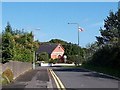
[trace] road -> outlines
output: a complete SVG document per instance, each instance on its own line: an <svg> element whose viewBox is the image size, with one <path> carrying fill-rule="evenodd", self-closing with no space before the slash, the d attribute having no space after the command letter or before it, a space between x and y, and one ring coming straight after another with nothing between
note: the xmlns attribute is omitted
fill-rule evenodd
<svg viewBox="0 0 120 90"><path fill-rule="evenodd" d="M45 90L48 89L53 90L57 90L57 84L59 84L58 80L55 80L55 78L59 78L65 88L69 88L68 90L71 88L74 90L82 88L92 88L91 90L95 90L93 88L101 88L101 90L104 88L109 88L106 90L118 90L118 80L116 80L107 76L98 74L94 72L92 72L78 68L73 68L57 67L36 67L36 69L35 70L31 70L20 76L12 83L6 86L5 87L4 85L2 90L14 90L18 89L20 90L24 90L30 88L28 89L43 90L41 89ZM54 73L55 73L57 77L55 77ZM57 81L58 83L56 83ZM88 90L90 89L86 89ZM55 72L52 72L53 71Z"/></svg>
<svg viewBox="0 0 120 90"><path fill-rule="evenodd" d="M62 82L64 84L65 88L72 88L76 89L85 88L102 88L100 89L105 88L111 89L110 88L113 90L113 88L117 88L115 89L118 90L118 80L116 80L107 76L103 75L93 72L87 71L89 70L84 70L79 68L75 69L71 68L67 68L57 67L59 68L54 68L53 71L55 72Z"/></svg>

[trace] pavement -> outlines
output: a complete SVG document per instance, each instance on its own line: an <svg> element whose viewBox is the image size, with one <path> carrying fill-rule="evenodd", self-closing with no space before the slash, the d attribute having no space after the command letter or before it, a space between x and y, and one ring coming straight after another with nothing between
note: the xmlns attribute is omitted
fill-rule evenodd
<svg viewBox="0 0 120 90"><path fill-rule="evenodd" d="M19 90L17 89L21 90L30 89L36 89L34 90L39 89L41 89L39 90L45 89L45 90L49 88L54 88L52 87L52 83L51 79L48 74L49 74L47 70L48 67L38 67L34 70L31 70L18 77L16 80L13 80L15 81L7 85L2 87L2 90L14 90L12 89L17 90L15 89Z"/></svg>

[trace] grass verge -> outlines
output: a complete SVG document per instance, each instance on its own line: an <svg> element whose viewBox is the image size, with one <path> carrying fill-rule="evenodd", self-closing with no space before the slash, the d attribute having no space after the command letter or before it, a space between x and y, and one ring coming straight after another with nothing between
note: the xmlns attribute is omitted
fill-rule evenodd
<svg viewBox="0 0 120 90"><path fill-rule="evenodd" d="M83 66L61 66L63 67L76 68L80 68L80 67L90 70L95 71L101 73L102 73L113 76L120 78L120 70L118 69L107 67L100 67L86 64L81 65Z"/></svg>
<svg viewBox="0 0 120 90"><path fill-rule="evenodd" d="M107 67L102 67L90 65L85 64L80 67L87 69L98 72L106 74L120 78L120 70L115 68Z"/></svg>

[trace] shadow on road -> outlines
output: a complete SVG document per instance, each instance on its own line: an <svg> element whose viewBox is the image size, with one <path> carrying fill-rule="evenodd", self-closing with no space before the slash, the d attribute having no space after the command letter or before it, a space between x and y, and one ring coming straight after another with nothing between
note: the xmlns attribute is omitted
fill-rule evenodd
<svg viewBox="0 0 120 90"><path fill-rule="evenodd" d="M99 78L110 79L119 80L113 77L102 74L96 72L92 72L85 69L79 68L57 68L52 70L55 70L53 71L62 72L83 72L79 74L81 75L80 76L90 77Z"/></svg>
<svg viewBox="0 0 120 90"><path fill-rule="evenodd" d="M88 72L90 71L86 70L75 68L58 68L57 69L53 69L54 71L58 71L61 72L59 71L64 72Z"/></svg>
<svg viewBox="0 0 120 90"><path fill-rule="evenodd" d="M93 77L98 78L111 79L112 79L119 80L112 77L104 75L97 73L91 73L93 72L87 74L83 74L83 76Z"/></svg>
<svg viewBox="0 0 120 90"><path fill-rule="evenodd" d="M61 66L49 66L52 67L63 67Z"/></svg>

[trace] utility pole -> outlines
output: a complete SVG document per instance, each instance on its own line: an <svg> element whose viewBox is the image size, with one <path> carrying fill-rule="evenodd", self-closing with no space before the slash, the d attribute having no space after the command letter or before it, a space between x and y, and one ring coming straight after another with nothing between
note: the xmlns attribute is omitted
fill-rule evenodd
<svg viewBox="0 0 120 90"><path fill-rule="evenodd" d="M36 55L34 49L34 45L33 47L34 42L32 45L33 57L33 61L32 66L33 64L33 69L35 69L35 63ZM34 30L41 30L38 28L36 29ZM33 43L34 41L34 34L33 36ZM33 35L33 30L32 33Z"/></svg>

